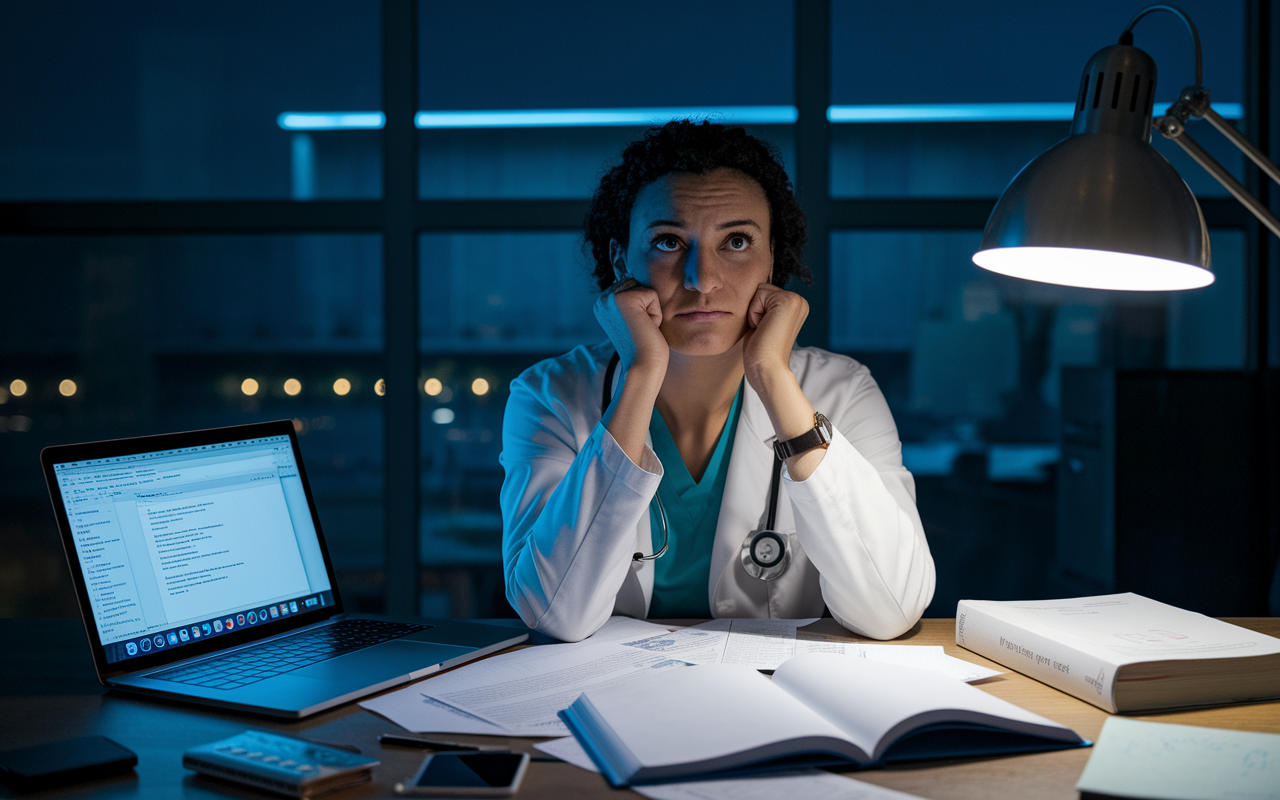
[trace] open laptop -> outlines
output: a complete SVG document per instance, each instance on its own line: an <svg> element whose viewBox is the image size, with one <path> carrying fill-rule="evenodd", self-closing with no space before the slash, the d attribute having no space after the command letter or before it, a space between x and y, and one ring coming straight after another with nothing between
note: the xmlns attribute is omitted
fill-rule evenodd
<svg viewBox="0 0 1280 800"><path fill-rule="evenodd" d="M100 682L109 687L276 716L299 718L525 641L528 634L514 629L447 620L345 614L292 423L287 421L48 448L40 456Z"/></svg>

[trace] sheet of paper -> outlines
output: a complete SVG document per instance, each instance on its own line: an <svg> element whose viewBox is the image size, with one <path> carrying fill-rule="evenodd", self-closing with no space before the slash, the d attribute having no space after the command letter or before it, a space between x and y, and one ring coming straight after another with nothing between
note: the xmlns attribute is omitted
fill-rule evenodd
<svg viewBox="0 0 1280 800"><path fill-rule="evenodd" d="M809 639L797 635L797 630L816 621L812 619L719 619L671 632L634 640L622 640L622 644L695 664L736 663L762 670L772 670L794 655L813 652L835 653L941 672L962 681L982 680L1002 673L946 655L942 646L881 645L835 641L825 637Z"/></svg>
<svg viewBox="0 0 1280 800"><path fill-rule="evenodd" d="M880 645L848 642L808 641L801 639L796 642L796 655L813 652L836 653L904 666L937 671L961 681L970 682L983 680L1003 673L946 655L943 646L897 645Z"/></svg>
<svg viewBox="0 0 1280 800"><path fill-rule="evenodd" d="M1120 717L1108 717L1077 785L1077 790L1127 797L1158 798L1174 800L1280 800L1280 734L1248 732L1150 722Z"/></svg>
<svg viewBox="0 0 1280 800"><path fill-rule="evenodd" d="M695 664L734 663L762 670L772 670L796 653L796 630L817 620L814 619L717 619L668 634L624 642L628 646L663 654Z"/></svg>
<svg viewBox="0 0 1280 800"><path fill-rule="evenodd" d="M401 690L359 703L364 707L415 733L460 733L517 736L556 736L569 732L555 714L570 704L585 688L617 682L660 669L688 665L665 656L642 654L614 643L618 640L671 634L672 627L620 616L612 618L594 635L582 643L542 646L505 653L411 685Z"/></svg>
<svg viewBox="0 0 1280 800"><path fill-rule="evenodd" d="M729 634L730 625L734 620L718 619L668 633L663 633L621 642L626 646L638 648L655 653L660 653L693 664L709 664L720 663Z"/></svg>
<svg viewBox="0 0 1280 800"><path fill-rule="evenodd" d="M620 683L661 670L686 667L686 662L608 642L583 642L528 648L482 660L445 674L427 679L395 694L400 704L420 710L422 696L429 697L498 727L508 736L563 736L569 732L557 715L587 689ZM390 704L382 704L380 713L399 724L398 714L386 712Z"/></svg>
<svg viewBox="0 0 1280 800"><path fill-rule="evenodd" d="M667 634L673 631L681 630L682 626L662 625L643 620L622 616L612 616L601 629L586 640L592 642L620 642Z"/></svg>
<svg viewBox="0 0 1280 800"><path fill-rule="evenodd" d="M819 770L802 770L768 775L711 781L696 781L632 787L634 791L654 800L775 800L779 797L792 797L816 800L905 800L918 797ZM586 752L572 736L536 744L535 748L584 769L598 771Z"/></svg>
<svg viewBox="0 0 1280 800"><path fill-rule="evenodd" d="M809 619L733 619L721 663L739 664L761 670L773 670L795 654L797 628L812 624L817 618Z"/></svg>
<svg viewBox="0 0 1280 800"><path fill-rule="evenodd" d="M442 733L508 736L508 732L500 726L455 708L422 693L418 683L407 688L358 703L361 707L378 714L409 731L417 733Z"/></svg>

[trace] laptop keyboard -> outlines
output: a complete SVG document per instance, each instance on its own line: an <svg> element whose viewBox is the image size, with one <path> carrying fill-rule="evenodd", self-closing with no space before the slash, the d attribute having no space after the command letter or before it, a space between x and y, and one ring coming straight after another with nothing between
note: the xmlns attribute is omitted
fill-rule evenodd
<svg viewBox="0 0 1280 800"><path fill-rule="evenodd" d="M328 626L247 649L236 653L149 675L152 678L215 689L230 690L254 683L313 664L429 628L429 625L357 619L340 621Z"/></svg>

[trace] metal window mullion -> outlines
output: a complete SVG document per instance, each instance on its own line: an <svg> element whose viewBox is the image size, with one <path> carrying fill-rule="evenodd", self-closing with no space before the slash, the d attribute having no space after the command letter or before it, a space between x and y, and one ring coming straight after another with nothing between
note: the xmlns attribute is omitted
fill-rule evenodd
<svg viewBox="0 0 1280 800"><path fill-rule="evenodd" d="M386 123L383 132L383 272L386 394L384 398L384 545L385 605L387 613L403 615L418 614L419 422L417 385L418 365L418 275L415 221L417 194L417 134L413 124L417 101L416 90L417 0L382 0L382 94Z"/></svg>
<svg viewBox="0 0 1280 800"><path fill-rule="evenodd" d="M809 240L805 250L805 262L813 274L813 284L809 287L795 287L809 302L809 316L799 338L801 344L827 347L830 339L830 248L831 212L829 163L830 155L830 124L826 116L829 103L831 33L830 28L830 0L795 0L795 100L798 112L795 137L796 163L795 175L798 199L807 216Z"/></svg>

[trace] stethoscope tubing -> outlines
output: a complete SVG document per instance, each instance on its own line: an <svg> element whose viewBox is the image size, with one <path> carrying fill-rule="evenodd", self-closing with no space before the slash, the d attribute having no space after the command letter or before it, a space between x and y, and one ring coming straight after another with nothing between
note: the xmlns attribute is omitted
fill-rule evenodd
<svg viewBox="0 0 1280 800"><path fill-rule="evenodd" d="M660 497L656 492L650 503L651 507L656 507L661 531L661 546L649 556L639 552L633 553L633 562L655 561L666 553L669 546L669 530L667 517ZM772 531L776 518L776 511L779 492L782 461L775 453L771 481L765 531ZM601 413L603 417L611 403L614 377L617 368L620 362L620 356L616 351L608 362L602 395Z"/></svg>

